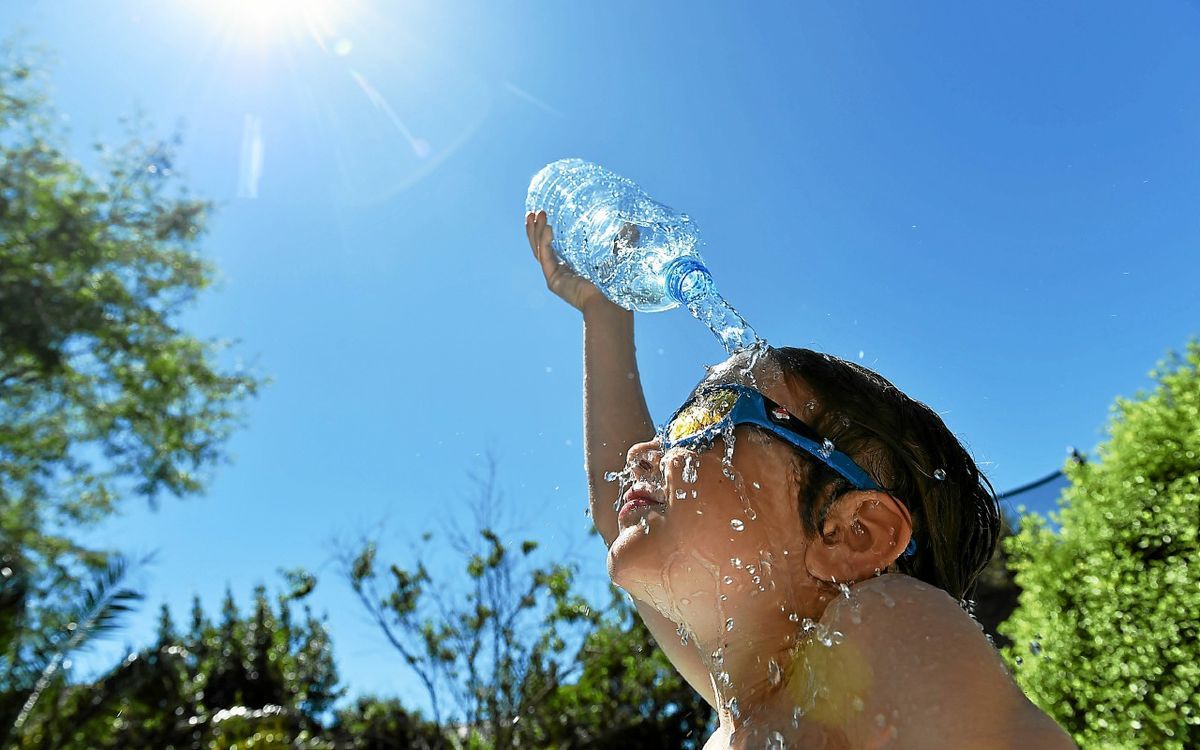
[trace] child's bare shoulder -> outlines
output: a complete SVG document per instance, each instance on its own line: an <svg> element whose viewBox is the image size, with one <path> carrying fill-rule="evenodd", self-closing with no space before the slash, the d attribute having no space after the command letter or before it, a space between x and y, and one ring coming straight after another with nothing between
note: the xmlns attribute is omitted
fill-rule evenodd
<svg viewBox="0 0 1200 750"><path fill-rule="evenodd" d="M869 709L886 717L894 715L911 736L931 731L941 738L956 737L965 742L986 739L999 747L1031 727L1057 735L1061 730L1025 698L977 622L947 592L905 575L885 575L861 583L829 606L822 621L826 627L843 633L844 643L856 650L871 667Z"/></svg>

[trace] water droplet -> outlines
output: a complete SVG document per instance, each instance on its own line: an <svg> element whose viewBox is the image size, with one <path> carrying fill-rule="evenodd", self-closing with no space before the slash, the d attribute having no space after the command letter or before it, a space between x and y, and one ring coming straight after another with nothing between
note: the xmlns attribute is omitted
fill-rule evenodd
<svg viewBox="0 0 1200 750"><path fill-rule="evenodd" d="M738 706L737 698L731 698L729 702L729 710L731 714L734 718L740 718L740 710Z"/></svg>
<svg viewBox="0 0 1200 750"><path fill-rule="evenodd" d="M793 612L788 614L788 619L792 622L799 622L799 617L797 613Z"/></svg>
<svg viewBox="0 0 1200 750"><path fill-rule="evenodd" d="M689 639L689 635L687 629L682 623L677 626L677 635L679 636L681 645L687 645Z"/></svg>
<svg viewBox="0 0 1200 750"><path fill-rule="evenodd" d="M689 453L685 458L684 466L681 473L681 477L684 482L690 484L695 483L697 479L699 460Z"/></svg>
<svg viewBox="0 0 1200 750"><path fill-rule="evenodd" d="M944 470L940 468L934 471L933 477L939 481L942 481L946 479L947 475Z"/></svg>
<svg viewBox="0 0 1200 750"><path fill-rule="evenodd" d="M725 625L727 631L732 631L734 626L734 622L733 618L727 618Z"/></svg>
<svg viewBox="0 0 1200 750"><path fill-rule="evenodd" d="M725 576L723 579L723 583L727 585L730 585L734 583L734 579L730 576Z"/></svg>
<svg viewBox="0 0 1200 750"><path fill-rule="evenodd" d="M757 490L761 490L761 486L757 481L753 482L752 483L753 488Z"/></svg>
<svg viewBox="0 0 1200 750"><path fill-rule="evenodd" d="M732 564L735 569L740 569L744 566L740 558L735 557L730 559L730 563Z"/></svg>
<svg viewBox="0 0 1200 750"><path fill-rule="evenodd" d="M687 498L687 491L681 489L675 490L675 498L681 500Z"/></svg>
<svg viewBox="0 0 1200 750"><path fill-rule="evenodd" d="M782 670L774 658L768 660L768 680L770 685L775 686L779 685L782 680Z"/></svg>
<svg viewBox="0 0 1200 750"><path fill-rule="evenodd" d="M643 531L643 533L648 535L650 533L650 529L648 520L648 516L644 516L639 520L639 525Z"/></svg>
<svg viewBox="0 0 1200 750"><path fill-rule="evenodd" d="M829 438L825 438L820 449L818 451L822 458L828 459L836 448L834 444Z"/></svg>
<svg viewBox="0 0 1200 750"><path fill-rule="evenodd" d="M814 411L817 407L817 400L808 400L805 404L805 409L809 411Z"/></svg>
<svg viewBox="0 0 1200 750"><path fill-rule="evenodd" d="M741 520L737 519L730 519L730 525L733 530L740 532L744 530L745 524Z"/></svg>
<svg viewBox="0 0 1200 750"><path fill-rule="evenodd" d="M1035 656L1040 656L1042 652L1042 648L1040 642L1036 640L1030 642L1029 646L1031 654Z"/></svg>
<svg viewBox="0 0 1200 750"><path fill-rule="evenodd" d="M1015 664L1020 667L1023 663L1023 658L1020 656L1016 656L1015 659Z"/></svg>
<svg viewBox="0 0 1200 750"><path fill-rule="evenodd" d="M787 750L787 743L782 733L778 730L773 730L767 745L768 750Z"/></svg>

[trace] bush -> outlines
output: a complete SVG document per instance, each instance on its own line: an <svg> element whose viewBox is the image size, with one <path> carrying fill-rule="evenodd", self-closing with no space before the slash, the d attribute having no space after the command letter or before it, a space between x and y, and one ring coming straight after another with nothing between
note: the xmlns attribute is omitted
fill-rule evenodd
<svg viewBox="0 0 1200 750"><path fill-rule="evenodd" d="M1019 608L1000 630L1014 642L1004 653L1026 695L1068 730L1083 748L1148 747L1168 749L1200 748L1200 589L1200 547L1196 541L1200 518L1200 342L1192 341L1184 356L1172 355L1151 374L1157 385L1131 400L1117 399L1097 462L1065 467L1071 482L1060 501L1057 530L1035 516L1027 516L1008 546L1021 594Z"/></svg>

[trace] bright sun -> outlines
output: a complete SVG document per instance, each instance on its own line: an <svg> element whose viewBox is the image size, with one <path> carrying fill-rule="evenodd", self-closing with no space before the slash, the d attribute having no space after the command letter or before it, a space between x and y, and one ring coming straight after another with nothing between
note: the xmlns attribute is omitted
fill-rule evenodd
<svg viewBox="0 0 1200 750"><path fill-rule="evenodd" d="M336 0L194 0L193 7L221 28L224 35L242 44L257 46L308 35L321 46L336 36L334 30L337 24L345 19L348 10L355 3Z"/></svg>

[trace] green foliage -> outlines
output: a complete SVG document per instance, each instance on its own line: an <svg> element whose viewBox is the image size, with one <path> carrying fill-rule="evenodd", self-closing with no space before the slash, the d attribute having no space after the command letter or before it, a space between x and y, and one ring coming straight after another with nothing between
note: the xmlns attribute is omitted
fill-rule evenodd
<svg viewBox="0 0 1200 750"><path fill-rule="evenodd" d="M525 717L533 707L557 689L563 676L561 654L568 646L563 629L595 618L584 601L572 591L574 567L563 565L534 566L529 558L536 546L531 540L519 544L520 555L514 555L491 525L498 498L493 463L486 475L477 479L480 493L477 505L477 536L455 535L449 542L462 557L465 584L457 589L448 581L435 581L422 561L410 569L393 562L382 572L377 565L377 545L366 540L357 551L346 550L342 560L350 586L390 644L425 687L436 725L458 727L443 738L445 746L463 741L470 747L524 747ZM434 538L425 534L424 544Z"/></svg>
<svg viewBox="0 0 1200 750"><path fill-rule="evenodd" d="M335 722L328 732L329 739L338 750L431 750L445 746L445 740L439 727L425 720L418 714L405 709L400 700L361 697L351 706L337 712Z"/></svg>
<svg viewBox="0 0 1200 750"><path fill-rule="evenodd" d="M1008 544L1022 594L1018 610L1001 629L1016 644L1005 653L1027 695L1063 725L1083 747L1153 747L1167 750L1200 747L1200 588L1200 545L1196 539L1200 521L1200 342L1192 341L1184 356L1174 355L1152 372L1157 387L1130 400L1118 398L1097 463L1066 466L1071 485L1063 495L1057 532L1035 517L1024 518L1021 531Z"/></svg>
<svg viewBox="0 0 1200 750"><path fill-rule="evenodd" d="M493 528L499 499L493 463L487 472L479 481L475 536L455 535L450 544L460 556L466 577L436 580L422 562L410 570L393 563L383 572L376 566L377 548L370 540L342 555L349 584L388 641L426 688L435 723L447 730L438 742L422 734L431 747L499 748L504 747L572 748L635 747L687 748L699 746L712 713L706 704L675 672L633 610L615 590L608 608L596 609L578 593L574 565L537 565L536 542L525 540L512 551Z"/></svg>
<svg viewBox="0 0 1200 750"><path fill-rule="evenodd" d="M529 746L541 747L613 749L638 748L672 750L701 747L713 728L714 712L682 678L656 644L632 606L615 587L605 614L587 633L573 660L581 667L577 678L550 694L527 721Z"/></svg>
<svg viewBox="0 0 1200 750"><path fill-rule="evenodd" d="M279 597L273 604L262 587L256 590L251 613L242 615L229 594L223 604L221 620L214 625L195 604L190 632L180 636L164 607L156 645L130 656L114 670L91 683L69 687L21 735L17 748L158 750L167 747L215 750L236 746L240 748L327 747L322 721L339 695L332 651L324 624L306 610L302 621L294 623L288 597Z"/></svg>
<svg viewBox="0 0 1200 750"><path fill-rule="evenodd" d="M134 598L123 594L96 611L104 616L85 629L79 615L89 593L108 589L111 554L79 545L72 533L111 514L122 495L135 495L152 501L164 494L183 496L202 491L209 469L224 460L223 444L238 421L238 406L261 385L254 376L218 365L222 344L199 339L180 330L177 318L213 278L213 268L196 253L211 206L189 196L174 173L174 141L145 141L133 127L128 142L116 149L97 146L95 173L67 154L33 67L15 53L0 48L0 727L10 730L11 700L35 689L47 664L64 661L85 637L97 633ZM54 679L39 692L39 702L64 686Z"/></svg>

